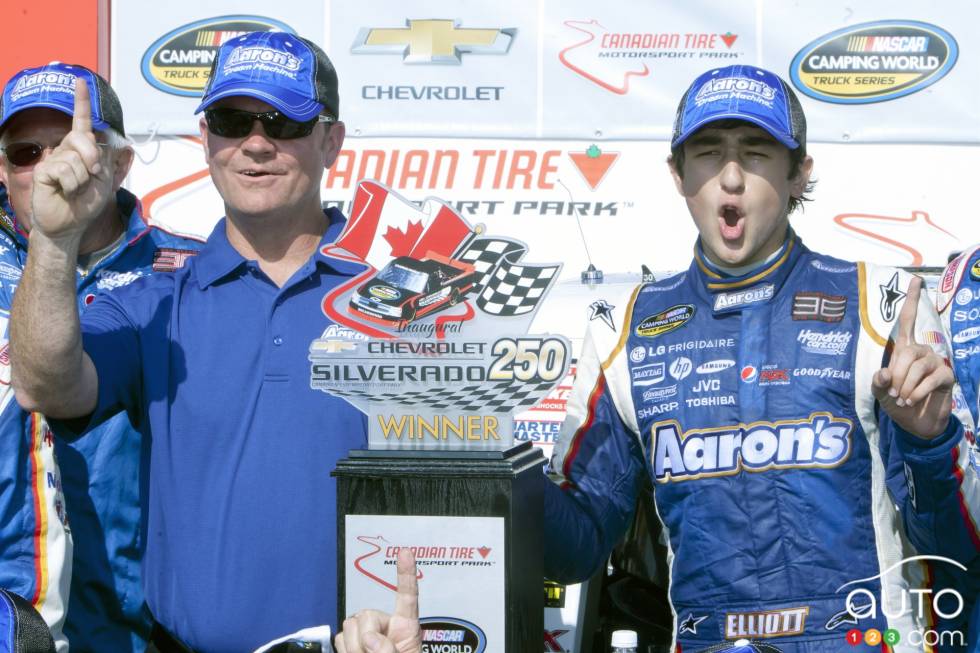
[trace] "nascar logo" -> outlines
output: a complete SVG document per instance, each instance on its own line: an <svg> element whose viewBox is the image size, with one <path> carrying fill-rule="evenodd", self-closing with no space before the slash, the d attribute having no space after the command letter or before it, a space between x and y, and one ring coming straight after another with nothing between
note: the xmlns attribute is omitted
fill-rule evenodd
<svg viewBox="0 0 980 653"><path fill-rule="evenodd" d="M852 420L817 411L804 420L788 420L773 422L755 422L723 428L684 431L675 419L656 425L653 432L655 443L652 460L656 482L681 481L706 475L717 476L733 475L744 469L750 472L761 472L770 469L803 468L827 468L836 466L846 460L851 450Z"/></svg>

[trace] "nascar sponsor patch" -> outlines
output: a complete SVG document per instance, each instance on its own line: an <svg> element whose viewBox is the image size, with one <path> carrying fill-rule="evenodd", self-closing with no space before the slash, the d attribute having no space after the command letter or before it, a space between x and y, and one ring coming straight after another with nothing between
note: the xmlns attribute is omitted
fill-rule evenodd
<svg viewBox="0 0 980 653"><path fill-rule="evenodd" d="M690 304L682 304L673 306L660 313L646 317L635 328L636 335L642 337L656 337L684 326L695 315L695 307Z"/></svg>
<svg viewBox="0 0 980 653"><path fill-rule="evenodd" d="M715 295L714 307L714 311L721 311L740 307L769 300L773 297L775 286L771 283L767 283L750 289L719 293Z"/></svg>
<svg viewBox="0 0 980 653"><path fill-rule="evenodd" d="M832 468L845 461L850 454L853 423L850 419L818 411L805 419L755 422L718 428L683 430L678 420L670 420L653 425L654 445L651 458L656 482L682 481L707 476L724 476L737 474L742 470L759 473L772 469L801 468Z"/></svg>
<svg viewBox="0 0 980 653"><path fill-rule="evenodd" d="M808 329L804 329L798 333L797 341L807 353L826 355L842 355L846 353L853 334L846 331L839 331L821 332Z"/></svg>
<svg viewBox="0 0 980 653"><path fill-rule="evenodd" d="M665 364L661 362L634 367L632 371L632 379L635 386L644 386L653 385L662 382L665 378Z"/></svg>
<svg viewBox="0 0 980 653"><path fill-rule="evenodd" d="M198 252L194 250L190 250L174 248L159 248L154 254L152 268L153 272L173 272L182 268L188 259L196 255Z"/></svg>
<svg viewBox="0 0 980 653"><path fill-rule="evenodd" d="M809 612L809 607L796 607L769 611L727 613L725 617L725 639L756 638L764 638L799 635L804 632L806 618Z"/></svg>
<svg viewBox="0 0 980 653"><path fill-rule="evenodd" d="M713 374L735 366L735 361L730 359L715 359L717 360L708 361L699 365L696 369L697 374Z"/></svg>
<svg viewBox="0 0 980 653"><path fill-rule="evenodd" d="M840 322L844 317L846 310L846 297L816 292L799 292L794 295L791 318L796 321L816 320L833 323Z"/></svg>

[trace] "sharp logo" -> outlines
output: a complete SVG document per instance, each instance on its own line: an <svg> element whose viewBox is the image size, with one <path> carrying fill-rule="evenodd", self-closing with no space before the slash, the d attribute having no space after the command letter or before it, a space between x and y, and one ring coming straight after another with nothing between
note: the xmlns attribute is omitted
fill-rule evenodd
<svg viewBox="0 0 980 653"><path fill-rule="evenodd" d="M406 27L390 28L362 28L351 49L352 54L399 54L405 64L441 64L458 65L462 63L462 54L507 54L516 32L516 28L461 28L458 20L449 19L413 20L408 18Z"/></svg>

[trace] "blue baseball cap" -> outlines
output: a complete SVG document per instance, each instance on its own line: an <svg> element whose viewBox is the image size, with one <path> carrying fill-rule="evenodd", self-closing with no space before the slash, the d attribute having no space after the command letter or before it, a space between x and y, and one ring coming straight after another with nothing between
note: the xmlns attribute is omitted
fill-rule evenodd
<svg viewBox="0 0 980 653"><path fill-rule="evenodd" d="M309 40L284 32L251 32L225 42L220 48L213 63L202 101L194 113L199 113L221 98L232 96L247 96L266 102L294 120L308 121L327 110L334 118L339 118L339 104L338 81L335 69L324 51Z"/></svg>
<svg viewBox="0 0 980 653"><path fill-rule="evenodd" d="M44 107L58 110L70 116L74 114L75 80L80 78L88 85L92 109L91 116L93 128L101 131L111 127L125 136L122 108L118 98L106 80L85 66L53 62L43 66L21 70L8 81L0 98L0 132L14 114L28 109Z"/></svg>
<svg viewBox="0 0 980 653"><path fill-rule="evenodd" d="M778 141L790 149L806 146L806 120L798 98L786 82L774 73L749 65L734 65L707 71L697 77L684 94L679 104L674 124L671 146L674 150L697 131L712 122L727 119L735 119L755 124L768 132Z"/></svg>

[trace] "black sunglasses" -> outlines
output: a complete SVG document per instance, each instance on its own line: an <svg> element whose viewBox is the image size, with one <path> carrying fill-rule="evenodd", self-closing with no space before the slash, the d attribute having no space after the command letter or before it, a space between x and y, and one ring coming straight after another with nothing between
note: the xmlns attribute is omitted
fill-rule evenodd
<svg viewBox="0 0 980 653"><path fill-rule="evenodd" d="M8 144L0 149L11 164L22 167L31 166L39 162L42 157L44 151L47 147L39 143L31 141L23 141ZM107 143L96 142L96 145L103 148L109 147ZM51 150L56 146L51 146Z"/></svg>
<svg viewBox="0 0 980 653"><path fill-rule="evenodd" d="M39 143L28 141L23 142L16 142L8 144L1 149L9 162L16 166L29 166L38 162L42 157L45 147Z"/></svg>
<svg viewBox="0 0 980 653"><path fill-rule="evenodd" d="M229 108L205 109L205 118L209 131L219 136L229 138L242 138L251 133L254 121L259 120L267 136L276 139L294 139L308 136L318 123L332 123L337 120L331 116L321 115L307 121L295 121L277 110L265 112L252 112Z"/></svg>

